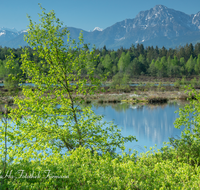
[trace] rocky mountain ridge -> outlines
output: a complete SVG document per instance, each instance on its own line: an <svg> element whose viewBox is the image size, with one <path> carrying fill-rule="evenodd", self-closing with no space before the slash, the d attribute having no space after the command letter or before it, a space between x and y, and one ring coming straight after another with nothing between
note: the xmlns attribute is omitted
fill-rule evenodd
<svg viewBox="0 0 200 190"><path fill-rule="evenodd" d="M105 45L109 49L117 49L121 47L128 48L133 44L142 43L146 46L156 46L160 47L164 46L167 48L171 47L173 48L180 45L184 45L187 43L192 43L194 44L200 41L200 12L190 15L184 13L173 9L168 8L162 5L157 5L149 10L139 12L139 13L135 18L131 19L126 19L102 30L97 27L92 32L88 32L83 30L83 34L85 43L95 44L96 47L101 48ZM10 47L17 47L27 45L23 40L24 33L5 30L0 29L0 45ZM67 27L70 31L71 37L77 39L81 29L71 27Z"/></svg>

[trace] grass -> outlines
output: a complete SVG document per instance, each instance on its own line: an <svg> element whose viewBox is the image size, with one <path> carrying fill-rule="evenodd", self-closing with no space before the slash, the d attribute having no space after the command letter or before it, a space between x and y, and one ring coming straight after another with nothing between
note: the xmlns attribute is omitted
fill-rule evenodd
<svg viewBox="0 0 200 190"><path fill-rule="evenodd" d="M139 103L141 102L146 103L167 103L168 101L175 100L187 100L189 97L189 95L184 93L184 91L183 90L171 91L151 91L153 90L145 91L139 91L141 90L135 91L135 90L128 93L114 92L106 92L94 95L87 97L86 102L91 103L91 102L106 103L116 103L120 102Z"/></svg>
<svg viewBox="0 0 200 190"><path fill-rule="evenodd" d="M159 82L156 82L159 86L155 86L155 83L150 81L146 83L146 86L130 86L129 90L128 91L123 89L111 89L107 86L108 87L104 87L104 92L99 92L94 95L91 95L86 97L82 97L85 101L86 105L95 101L102 104L103 103L115 103L124 102L137 103L141 102L146 103L166 103L167 101L174 100L187 100L189 97L189 95L184 93L184 89L182 86L178 87L174 86L162 86L163 83ZM17 94L13 92L9 92L8 90L3 87L0 87L0 99L1 103L6 103L12 99L12 94ZM21 91L19 91L17 95L21 97ZM166 81L165 84L167 83Z"/></svg>

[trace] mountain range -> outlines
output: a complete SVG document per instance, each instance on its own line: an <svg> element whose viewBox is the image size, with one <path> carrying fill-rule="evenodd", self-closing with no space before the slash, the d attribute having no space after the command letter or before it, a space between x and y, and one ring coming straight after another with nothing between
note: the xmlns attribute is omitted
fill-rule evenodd
<svg viewBox="0 0 200 190"><path fill-rule="evenodd" d="M122 21L118 22L107 28L103 30L97 27L92 31L88 31L82 30L85 43L95 44L96 48L101 48L105 45L107 49L113 49L115 50L121 47L128 48L133 44L134 45L141 43L145 46L157 46L160 48L163 46L167 48L173 48L185 45L187 43L191 43L195 44L200 41L200 10L198 13L189 15L179 11L165 7L167 6L157 5L149 10L139 12L135 18L131 19L126 19ZM1 27L0 30L0 46L5 46L9 47L14 48L27 45L23 38L26 31L23 30L19 32L15 29L10 29ZM72 38L77 40L81 29L76 28L72 27L68 27Z"/></svg>

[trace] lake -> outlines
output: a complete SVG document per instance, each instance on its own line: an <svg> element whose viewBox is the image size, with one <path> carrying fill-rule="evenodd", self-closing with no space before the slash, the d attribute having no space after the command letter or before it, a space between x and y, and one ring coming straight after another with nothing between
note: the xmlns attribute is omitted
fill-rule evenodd
<svg viewBox="0 0 200 190"><path fill-rule="evenodd" d="M131 135L136 136L138 142L133 141L125 144L126 150L124 151L128 152L129 148L137 150L139 153L146 152L149 148L154 146L156 144L158 149L162 148L163 142L169 142L169 137L176 137L180 136L182 129L176 129L173 124L175 120L178 116L178 113L173 113L186 103L180 101L178 102L171 103L160 105L140 105L138 104L132 105L124 103L112 104L93 104L92 108L95 113L99 115L104 115L104 121L113 121L122 131L122 135L125 136ZM144 145L148 148L145 150ZM118 149L117 153L121 153Z"/></svg>
<svg viewBox="0 0 200 190"><path fill-rule="evenodd" d="M156 106L150 105L144 105L144 106L124 104L100 105L92 106L92 108L96 114L104 115L104 121L113 121L122 130L122 134L125 136L131 135L136 136L138 142L126 143L126 152L128 152L129 148L137 150L139 153L144 152L148 150L156 144L158 149L162 148L163 142L169 142L169 137L177 137L181 135L182 129L176 129L173 124L175 120L178 116L178 113L173 113L180 108L179 107L185 105L180 102L178 103L171 103L163 105ZM144 145L148 149L145 151Z"/></svg>
<svg viewBox="0 0 200 190"><path fill-rule="evenodd" d="M128 85L133 86L141 86L139 85L143 86L146 86L146 84L132 83ZM20 84L21 87L21 85L30 86L34 86L34 84L30 83L22 83L24 84ZM169 86L167 85L171 86L174 86L174 84L162 84L162 86ZM156 83L155 82L154 86L158 86L160 84ZM0 86L4 86L4 83L0 83ZM106 85L101 85L104 86L108 86ZM72 83L71 83L72 85L74 84ZM88 85L89 85L89 84L88 83Z"/></svg>

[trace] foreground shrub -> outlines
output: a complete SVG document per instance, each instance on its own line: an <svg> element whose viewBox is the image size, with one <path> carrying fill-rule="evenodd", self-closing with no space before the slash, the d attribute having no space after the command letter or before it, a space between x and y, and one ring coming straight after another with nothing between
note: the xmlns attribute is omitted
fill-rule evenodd
<svg viewBox="0 0 200 190"><path fill-rule="evenodd" d="M193 165L195 164L199 165L200 163L200 95L197 91L193 90L191 91L190 91L189 95L195 97L190 100L190 104L186 104L184 108L180 108L179 111L179 118L176 119L175 123L174 123L176 128L181 128L179 127L184 126L184 128L181 134L181 138L179 139L171 138L170 140L170 144L176 149L179 160ZM190 86L189 89L191 90Z"/></svg>
<svg viewBox="0 0 200 190"><path fill-rule="evenodd" d="M163 159L162 155L166 153L158 152L154 154L151 152L144 154L140 157L137 157L136 154L129 155L125 154L114 159L110 155L109 153L99 156L96 152L92 155L90 150L82 147L71 152L71 155L61 157L58 155L53 155L42 162L38 160L27 162L22 162L17 164L9 165L8 171L12 171L13 178L8 178L6 185L8 189L176 189L181 188L185 189L190 188L198 189L200 182L200 168L196 166L192 166L186 163L182 163L175 159ZM167 148L168 153L169 151L172 156L175 150ZM18 170L24 170L22 175L22 171Z"/></svg>

